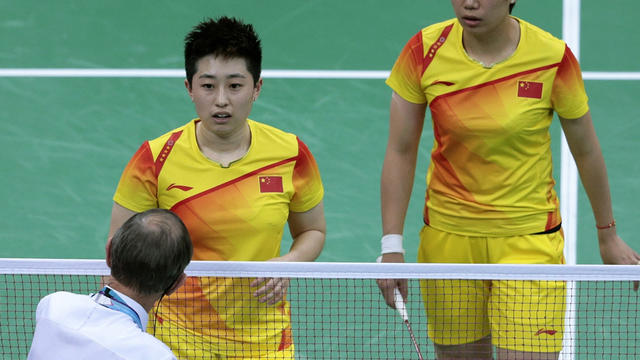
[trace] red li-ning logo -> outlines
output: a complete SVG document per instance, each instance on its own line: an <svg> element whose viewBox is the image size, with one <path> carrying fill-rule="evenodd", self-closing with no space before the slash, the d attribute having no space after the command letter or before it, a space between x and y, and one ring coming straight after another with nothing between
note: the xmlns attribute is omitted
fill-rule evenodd
<svg viewBox="0 0 640 360"><path fill-rule="evenodd" d="M168 186L166 190L168 191L172 189L178 189L184 191L188 191L192 189L193 189L193 187L182 185L177 185L174 183L172 183L172 184Z"/></svg>
<svg viewBox="0 0 640 360"><path fill-rule="evenodd" d="M552 336L556 334L557 331L556 330L552 330L541 328L535 334L535 336L538 336L542 334L547 334Z"/></svg>

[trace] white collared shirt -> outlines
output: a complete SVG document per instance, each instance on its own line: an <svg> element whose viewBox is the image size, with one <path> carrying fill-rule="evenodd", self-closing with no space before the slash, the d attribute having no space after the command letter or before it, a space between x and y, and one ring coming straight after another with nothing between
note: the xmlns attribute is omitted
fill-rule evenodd
<svg viewBox="0 0 640 360"><path fill-rule="evenodd" d="M43 359L89 359L93 360L110 359L157 359L161 360L176 359L170 349L163 343L149 334L142 331L130 316L122 312L110 309L97 303L89 295L81 295L65 292L56 292L43 298L38 305L36 312L36 328L28 359L32 360ZM139 304L121 293L117 293L138 315L144 327L148 324L148 315Z"/></svg>
<svg viewBox="0 0 640 360"><path fill-rule="evenodd" d="M145 331L147 330L148 320L148 314L141 305L131 298L124 294L108 286L111 292L116 294L123 300L124 300L126 304L138 314L141 323ZM94 302L95 300L95 294L94 296Z"/></svg>

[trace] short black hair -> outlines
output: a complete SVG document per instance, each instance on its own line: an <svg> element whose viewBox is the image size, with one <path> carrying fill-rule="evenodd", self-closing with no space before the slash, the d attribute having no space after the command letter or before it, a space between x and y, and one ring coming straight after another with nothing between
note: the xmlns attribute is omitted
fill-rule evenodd
<svg viewBox="0 0 640 360"><path fill-rule="evenodd" d="M222 57L226 59L241 58L245 60L248 71L253 76L254 86L259 81L261 70L262 52L260 39L251 24L246 24L235 18L223 16L216 19L207 18L194 27L190 33L185 37L185 43L184 52L186 77L190 86L194 75L197 71L197 63L201 58L211 55Z"/></svg>
<svg viewBox="0 0 640 360"><path fill-rule="evenodd" d="M168 210L162 209L153 209L136 214L130 218L116 231L111 240L110 251L110 265L112 278L143 295L153 295L166 292L180 276L190 261L193 253L193 246L187 229L184 224L176 214Z"/></svg>
<svg viewBox="0 0 640 360"><path fill-rule="evenodd" d="M511 3L510 2L509 9L509 14L511 14L514 7L515 6L515 2Z"/></svg>

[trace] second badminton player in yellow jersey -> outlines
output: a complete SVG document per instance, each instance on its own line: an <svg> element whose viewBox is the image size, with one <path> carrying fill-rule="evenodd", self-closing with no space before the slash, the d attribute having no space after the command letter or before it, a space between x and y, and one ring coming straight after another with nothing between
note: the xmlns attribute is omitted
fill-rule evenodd
<svg viewBox="0 0 640 360"><path fill-rule="evenodd" d="M549 130L555 111L558 115L594 212L602 257L605 263L635 264L640 256L616 235L604 161L593 127L579 65L565 43L526 21L509 15L516 0L451 0L456 18L426 27L409 40L396 61L387 82L392 89L389 138L381 182L383 233L383 262L403 262L402 232L413 180L417 152L426 109L430 108L434 137L429 168L418 261L437 263L514 263L563 264L563 240L558 200L554 187ZM492 359L492 345L496 347L499 359L555 359L561 349L564 312L564 284L560 282L447 282L425 281L422 286L430 336L434 341L439 359L459 358ZM379 285L388 304L393 307L393 289L398 286L406 297L406 281L380 280Z"/></svg>
<svg viewBox="0 0 640 360"><path fill-rule="evenodd" d="M112 230L133 213L156 207L169 209L179 215L189 230L194 246L194 260L292 261L312 261L319 255L325 240L325 221L323 209L323 188L318 168L312 154L302 141L294 135L247 118L262 87L260 75L261 52L260 43L252 27L237 20L224 17L219 19L202 21L187 37L185 44L186 87L199 117L186 124L142 145L125 168L115 194L112 215ZM290 322L290 309L286 297L288 279L233 279L188 277L186 285L161 302L156 320L156 335L171 347L178 358L242 358L294 359L294 348ZM284 227L288 223L293 240L293 246L281 256L280 248Z"/></svg>

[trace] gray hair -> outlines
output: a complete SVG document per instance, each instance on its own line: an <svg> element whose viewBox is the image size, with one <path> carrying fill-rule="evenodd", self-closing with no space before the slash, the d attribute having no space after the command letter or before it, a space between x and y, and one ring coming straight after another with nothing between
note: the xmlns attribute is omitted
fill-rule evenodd
<svg viewBox="0 0 640 360"><path fill-rule="evenodd" d="M110 259L111 275L120 283L144 295L163 294L174 284L190 261L193 253L193 246L187 229L179 217L173 212L163 209L153 209L136 214L130 218L116 231L111 240L110 251Z"/></svg>

